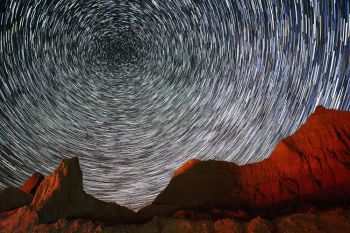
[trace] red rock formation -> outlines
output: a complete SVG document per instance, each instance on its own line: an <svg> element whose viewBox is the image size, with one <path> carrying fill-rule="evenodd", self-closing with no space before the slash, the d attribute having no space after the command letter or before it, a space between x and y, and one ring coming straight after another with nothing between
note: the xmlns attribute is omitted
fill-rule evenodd
<svg viewBox="0 0 350 233"><path fill-rule="evenodd" d="M32 193L30 194L35 195L35 193L42 180L45 178L41 173L37 172L36 172L20 187L18 188L20 189L26 193Z"/></svg>
<svg viewBox="0 0 350 233"><path fill-rule="evenodd" d="M324 205L333 205L350 201L350 112L328 110L319 106L299 130L292 135L282 140L276 147L270 157L258 163L239 166L233 163L218 161L205 161L193 164L186 169L181 168L172 179L164 191L160 193L151 205L139 211L141 215L148 216L169 216L182 209L205 210L215 208L232 209L237 210L242 209L259 214L266 215L283 214L309 204Z"/></svg>
<svg viewBox="0 0 350 233"><path fill-rule="evenodd" d="M134 212L126 208L113 203L109 203L101 201L87 194L83 190L82 173L80 169L78 157L70 159L64 159L56 170L49 176L44 179L39 186L32 202L35 211L37 212L42 223L49 223L54 222L61 218L83 218L95 221L99 221L109 225L123 224L138 221L137 216Z"/></svg>

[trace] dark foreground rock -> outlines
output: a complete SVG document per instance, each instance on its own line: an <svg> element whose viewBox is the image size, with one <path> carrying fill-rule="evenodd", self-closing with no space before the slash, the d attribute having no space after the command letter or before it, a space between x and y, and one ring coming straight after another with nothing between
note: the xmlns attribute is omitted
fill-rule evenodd
<svg viewBox="0 0 350 233"><path fill-rule="evenodd" d="M10 210L26 205L30 204L33 198L32 194L28 194L17 188L6 188L0 192L0 213L6 211Z"/></svg>

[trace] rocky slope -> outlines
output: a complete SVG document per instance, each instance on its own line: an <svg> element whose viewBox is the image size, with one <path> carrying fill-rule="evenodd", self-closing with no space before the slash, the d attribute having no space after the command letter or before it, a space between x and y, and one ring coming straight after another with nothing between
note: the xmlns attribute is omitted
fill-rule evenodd
<svg viewBox="0 0 350 233"><path fill-rule="evenodd" d="M92 232L213 232L302 232L349 232L350 226L350 113L318 107L316 111L299 130L279 143L269 158L258 163L239 166L233 163L218 161L202 161L194 159L187 162L175 172L169 184L157 197L152 204L142 209L137 213L116 204L100 201L83 191L82 175L78 158L64 159L56 170L49 176L45 178L40 174L34 174L22 187L5 189L0 195L0 232Z"/></svg>

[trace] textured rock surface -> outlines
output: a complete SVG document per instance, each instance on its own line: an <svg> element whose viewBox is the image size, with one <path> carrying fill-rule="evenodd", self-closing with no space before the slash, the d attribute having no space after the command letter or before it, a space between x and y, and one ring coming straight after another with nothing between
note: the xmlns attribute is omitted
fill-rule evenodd
<svg viewBox="0 0 350 233"><path fill-rule="evenodd" d="M32 201L33 197L31 194L26 193L21 190L17 188L6 188L0 192L0 212L1 212L14 209L22 206L27 205Z"/></svg>
<svg viewBox="0 0 350 233"><path fill-rule="evenodd" d="M0 233L24 233L28 232L39 233L63 232L68 233L348 233L350 228L350 210L337 209L329 211L317 211L299 214L295 214L271 221L258 217L246 222L239 221L232 219L223 219L215 221L201 220L197 221L183 220L167 218L153 218L153 220L145 224L139 225L121 225L113 227L106 227L97 225L90 221L80 219L72 220L59 219L57 222L50 224L39 224L37 215L26 207L19 209L17 213L6 219L0 219Z"/></svg>
<svg viewBox="0 0 350 233"><path fill-rule="evenodd" d="M294 214L284 218L276 222L276 232L297 232L322 233L320 232L348 233L350 228L350 214L349 210L336 209L334 210L325 212L319 211L312 213L306 213Z"/></svg>
<svg viewBox="0 0 350 233"><path fill-rule="evenodd" d="M83 190L82 173L79 164L78 158L73 158L71 159L64 159L56 170L49 176L44 179L39 186L32 202L32 205L37 212L42 223L49 223L54 222L61 218L85 218L96 221L100 221L108 225L112 225L137 221L137 217L135 213L125 207L120 206L114 203L109 203L101 201L87 194Z"/></svg>
<svg viewBox="0 0 350 233"><path fill-rule="evenodd" d="M298 208L303 208L310 204L319 205L332 205L350 200L350 112L328 110L319 106L303 126L292 135L282 140L276 147L270 157L258 163L239 166L233 163L218 161L207 161L185 164L174 176L165 190L158 195L153 204L142 209L140 213L146 216L156 215L161 216L171 216L175 210L184 209L205 209L220 208L254 210L254 214L270 215L277 215L294 211Z"/></svg>
<svg viewBox="0 0 350 233"><path fill-rule="evenodd" d="M273 226L271 222L265 219L260 218L262 217L258 217L251 220L251 221L245 224L245 226L246 232L251 233L262 233L260 232L268 233L272 233L274 227ZM283 232L285 232L284 230Z"/></svg>

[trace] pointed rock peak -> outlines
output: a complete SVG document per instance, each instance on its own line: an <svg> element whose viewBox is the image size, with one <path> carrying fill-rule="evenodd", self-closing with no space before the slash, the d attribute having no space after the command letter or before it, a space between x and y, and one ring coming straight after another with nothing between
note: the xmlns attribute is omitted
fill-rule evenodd
<svg viewBox="0 0 350 233"><path fill-rule="evenodd" d="M315 110L314 113L316 115L322 114L328 112L328 109L326 108L322 105L318 105Z"/></svg>
<svg viewBox="0 0 350 233"><path fill-rule="evenodd" d="M73 158L62 159L62 160L59 166L55 171L55 172L60 171L65 172L65 173L69 171L80 170L79 158L77 157L71 157Z"/></svg>
<svg viewBox="0 0 350 233"><path fill-rule="evenodd" d="M19 189L26 193L32 193L30 194L35 195L35 193L40 184L45 177L40 173L39 172L35 172L20 188L19 186Z"/></svg>
<svg viewBox="0 0 350 233"><path fill-rule="evenodd" d="M180 175L184 173L201 162L201 160L197 159L191 159L189 160L176 170L173 175L173 178Z"/></svg>
<svg viewBox="0 0 350 233"><path fill-rule="evenodd" d="M58 168L50 175L51 178L55 178L58 181L69 180L69 183L66 184L72 185L75 189L83 189L82 182L83 182L82 177L82 172L80 168L79 159L78 157L72 157L74 158L63 159L60 164Z"/></svg>
<svg viewBox="0 0 350 233"><path fill-rule="evenodd" d="M74 218L82 218L94 221L99 221L105 224L112 225L129 222L134 222L139 219L134 212L126 208L113 203L109 203L101 201L87 194L83 190L82 172L79 165L79 159L75 157L70 159L63 159L57 169L49 176L44 179L39 186L32 202L32 206L38 215L41 223L52 223L61 218L65 218L69 219Z"/></svg>
<svg viewBox="0 0 350 233"><path fill-rule="evenodd" d="M83 192L82 172L79 165L79 159L76 157L69 159L63 159L60 164L58 168L49 176L44 179L39 186L32 202L32 204L38 208L40 208L48 202L55 202L57 198L62 199L61 202L64 199L69 200L74 199Z"/></svg>

